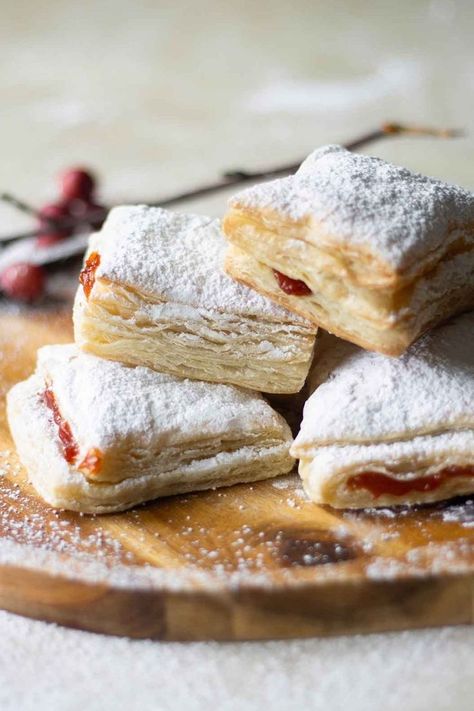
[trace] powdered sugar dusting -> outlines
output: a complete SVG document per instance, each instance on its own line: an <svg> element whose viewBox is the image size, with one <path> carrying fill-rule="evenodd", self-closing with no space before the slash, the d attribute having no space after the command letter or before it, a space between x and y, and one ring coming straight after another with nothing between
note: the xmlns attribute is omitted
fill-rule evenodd
<svg viewBox="0 0 474 711"><path fill-rule="evenodd" d="M324 373L330 371L331 341L336 343L334 367L327 380L317 388L305 405L302 428L295 442L295 452L301 446L315 444L383 441L398 438L410 438L415 434L445 432L455 428L474 428L474 312L459 317L424 336L401 357L396 359L362 350L351 344L343 344L326 334L323 350L322 366ZM318 372L318 350L313 367Z"/></svg>
<svg viewBox="0 0 474 711"><path fill-rule="evenodd" d="M239 193L231 201L231 206L242 206L257 210L273 210L294 221L309 219L317 223L317 230L308 233L307 239L315 243L332 242L364 248L395 270L402 269L447 243L448 231L452 240L466 230L470 241L474 242L471 225L474 221L474 194L459 187L415 173L373 157L353 153L338 145L330 145L316 150L304 161L295 175L253 187Z"/></svg>
<svg viewBox="0 0 474 711"><path fill-rule="evenodd" d="M78 351L74 345L44 347L38 351L38 371L52 381L52 386L62 414L69 423L79 443L85 448L96 447L106 449L121 441L130 439L134 446L157 447L189 446L209 438L254 437L255 433L270 432L284 440L290 440L289 429L285 422L265 401L260 395L232 386L180 379L142 367L131 368L117 362L109 361Z"/></svg>
<svg viewBox="0 0 474 711"><path fill-rule="evenodd" d="M135 555L125 550L117 539L112 537L98 525L87 533L81 523L82 516L75 514L56 511L45 516L43 503L35 498L26 496L21 487L15 480L20 471L13 470L6 460L8 452L0 453L0 526L1 560L6 549L10 550L10 557L15 548L6 544L18 544L22 547L17 549L19 561L25 557L27 548L35 550L32 556L39 565L37 549L73 556L75 560L86 562L107 561L107 566L136 563Z"/></svg>
<svg viewBox="0 0 474 711"><path fill-rule="evenodd" d="M440 516L443 522L450 523L460 524L465 528L474 528L474 500L470 497L469 499L449 505L440 511Z"/></svg>
<svg viewBox="0 0 474 711"><path fill-rule="evenodd" d="M102 260L96 276L124 283L157 298L190 306L245 316L262 317L270 320L303 323L303 320L250 289L235 282L224 273L222 266L227 243L221 233L219 220L197 215L173 212L141 205L116 207L111 211L100 233L93 238L94 248L99 250Z"/></svg>

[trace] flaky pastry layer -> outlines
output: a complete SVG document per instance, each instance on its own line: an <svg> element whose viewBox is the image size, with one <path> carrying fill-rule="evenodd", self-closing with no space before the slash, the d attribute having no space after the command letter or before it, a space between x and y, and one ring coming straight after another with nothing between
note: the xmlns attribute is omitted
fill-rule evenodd
<svg viewBox="0 0 474 711"><path fill-rule="evenodd" d="M297 393L303 385L311 362L316 328L292 320L276 322L272 320L220 312L154 299L127 286L101 278L97 279L88 300L79 289L74 308L75 339L82 349L101 357L134 365L142 365L177 376L220 383L229 383L268 393Z"/></svg>
<svg viewBox="0 0 474 711"><path fill-rule="evenodd" d="M428 435L417 437L406 441L377 444L319 447L310 458L300 459L299 472L308 496L317 503L330 505L336 508L359 508L430 503L474 492L474 430L467 430L432 436ZM403 493L375 493L358 482L367 474L383 475L382 482L394 482L403 484ZM440 483L436 483L437 476L441 476ZM413 491L404 489L412 485Z"/></svg>
<svg viewBox="0 0 474 711"><path fill-rule="evenodd" d="M320 259L314 246L273 234L271 240L261 239L247 230L229 232L231 244L226 259L226 270L229 275L292 311L333 333L365 348L397 357L423 332L452 315L474 307L474 249L455 253L409 285L398 288L371 289L353 283L350 273L340 274L331 267L331 259L325 255ZM300 296L286 294L280 287L273 273L273 269L306 283L311 288L312 294Z"/></svg>

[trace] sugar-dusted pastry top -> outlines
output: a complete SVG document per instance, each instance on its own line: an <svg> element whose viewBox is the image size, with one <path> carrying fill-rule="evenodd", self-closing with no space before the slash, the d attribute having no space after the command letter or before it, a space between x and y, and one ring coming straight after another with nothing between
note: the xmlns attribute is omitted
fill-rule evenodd
<svg viewBox="0 0 474 711"><path fill-rule="evenodd" d="M459 187L411 171L376 158L351 152L339 145L330 145L315 150L301 165L295 175L249 188L236 195L230 202L231 207L276 213L288 221L311 220L317 226L305 238L317 244L334 243L363 249L389 265L393 270L400 270L412 264L416 259L425 257L445 243L449 231L451 240L470 229L470 241L474 241L474 194Z"/></svg>
<svg viewBox="0 0 474 711"><path fill-rule="evenodd" d="M404 355L397 359L362 350L350 344L345 344L328 335L321 340L315 351L312 382L314 388L330 373L326 380L317 387L305 405L302 427L293 447L295 454L314 445L338 443L345 444L360 442L367 443L411 438L424 433L439 433L474 427L474 311L456 318L419 339ZM331 369L331 341L334 347L334 361ZM321 361L322 378L318 378L318 365Z"/></svg>
<svg viewBox="0 0 474 711"><path fill-rule="evenodd" d="M191 214L171 212L163 209L140 205L115 207L110 213L101 231L91 239L91 248L100 252L101 261L95 276L122 283L158 299L194 307L252 317L263 317L270 320L304 323L303 319L290 313L249 288L235 282L225 274L222 267L226 246L225 240L221 233L219 220Z"/></svg>
<svg viewBox="0 0 474 711"><path fill-rule="evenodd" d="M175 446L192 447L193 443L204 443L208 440L222 439L224 450L226 439L243 439L264 433L281 440L290 438L289 429L283 419L257 394L232 386L180 379L141 367L130 367L80 352L75 345L45 346L38 351L37 372L44 376L54 393L62 416L69 424L82 449L97 447L104 451L121 441L129 441L131 447L146 447L151 444L162 449Z"/></svg>

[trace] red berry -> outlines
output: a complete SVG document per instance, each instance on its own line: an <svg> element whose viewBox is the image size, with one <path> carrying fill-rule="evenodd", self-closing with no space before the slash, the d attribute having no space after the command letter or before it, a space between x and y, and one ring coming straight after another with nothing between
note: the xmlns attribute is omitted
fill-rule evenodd
<svg viewBox="0 0 474 711"><path fill-rule="evenodd" d="M71 233L71 228L56 228L49 220L63 220L71 215L69 207L66 203L52 203L44 206L39 212L39 230L41 231L37 238L37 245L40 247L46 247L56 243L68 237Z"/></svg>
<svg viewBox="0 0 474 711"><path fill-rule="evenodd" d="M68 204L64 202L56 202L54 203L49 203L43 206L39 211L39 217L40 221L47 223L48 219L52 220L56 220L61 219L69 215L70 213Z"/></svg>
<svg viewBox="0 0 474 711"><path fill-rule="evenodd" d="M40 297L44 291L46 280L46 276L43 268L37 265L26 263L18 263L9 266L0 273L0 289L9 297L16 300L28 302L34 301Z"/></svg>
<svg viewBox="0 0 474 711"><path fill-rule="evenodd" d="M90 201L96 184L95 177L87 170L80 168L72 168L63 172L60 176L60 192L65 201L79 200Z"/></svg>

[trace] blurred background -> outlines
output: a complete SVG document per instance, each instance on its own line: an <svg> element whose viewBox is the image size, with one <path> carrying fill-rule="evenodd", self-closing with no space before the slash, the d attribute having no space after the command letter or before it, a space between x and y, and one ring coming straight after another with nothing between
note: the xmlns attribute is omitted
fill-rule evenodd
<svg viewBox="0 0 474 711"><path fill-rule="evenodd" d="M467 129L467 138L454 141L408 138L375 143L367 151L430 174L474 188L474 57L472 46L474 7L472 0L383 0L371 3L358 0L307 1L259 0L213 0L161 2L150 0L93 0L77 3L60 0L0 0L1 93L0 186L38 205L55 196L55 176L60 169L76 163L94 167L101 177L101 198L107 203L153 200L217 176L223 169L256 168L300 158L320 144L352 138L388 119ZM0 235L32 223L7 206L0 205ZM222 195L185 207L221 214L227 196Z"/></svg>

